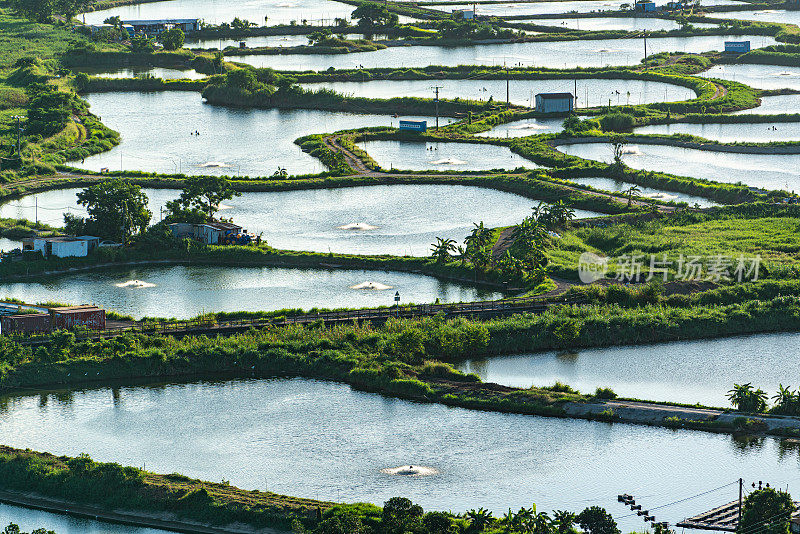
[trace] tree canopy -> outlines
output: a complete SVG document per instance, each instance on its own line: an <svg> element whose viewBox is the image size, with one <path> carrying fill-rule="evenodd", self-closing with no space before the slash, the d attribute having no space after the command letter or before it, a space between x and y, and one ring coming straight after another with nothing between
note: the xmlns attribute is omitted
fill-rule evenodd
<svg viewBox="0 0 800 534"><path fill-rule="evenodd" d="M241 194L234 190L229 181L225 177L209 176L199 176L186 179L183 189L179 198L166 204L173 218L179 218L187 222L200 222L213 219L214 215L219 208L220 203Z"/></svg>
<svg viewBox="0 0 800 534"><path fill-rule="evenodd" d="M795 509L791 496L786 492L767 487L753 492L747 496L743 504L742 517L737 529L737 533L750 534L787 534L789 530L789 521Z"/></svg>
<svg viewBox="0 0 800 534"><path fill-rule="evenodd" d="M389 11L386 6L375 2L370 2L359 5L352 13L352 18L359 20L358 25L364 28L372 28L382 26L397 26L399 19L398 15Z"/></svg>
<svg viewBox="0 0 800 534"><path fill-rule="evenodd" d="M179 28L173 28L166 30L160 34L159 39L165 50L176 50L183 47L185 39L185 33Z"/></svg>
<svg viewBox="0 0 800 534"><path fill-rule="evenodd" d="M75 233L85 233L116 240L124 243L132 236L138 234L147 228L152 216L151 212L147 209L148 199L139 186L120 179L114 179L91 186L77 194L79 204L86 207L89 217L85 220L65 216L66 225L68 230Z"/></svg>

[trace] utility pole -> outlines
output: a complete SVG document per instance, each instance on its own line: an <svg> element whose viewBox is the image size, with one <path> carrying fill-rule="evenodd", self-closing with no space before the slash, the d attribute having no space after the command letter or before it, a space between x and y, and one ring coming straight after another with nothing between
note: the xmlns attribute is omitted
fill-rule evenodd
<svg viewBox="0 0 800 534"><path fill-rule="evenodd" d="M442 86L434 86L433 89L435 92L435 100L434 98L435 106L436 124L435 128L437 132L439 129L439 90L443 88Z"/></svg>
<svg viewBox="0 0 800 534"><path fill-rule="evenodd" d="M738 517L737 526L740 524L742 516L743 496L743 480L741 477L739 480L739 489L738 512Z"/></svg>
<svg viewBox="0 0 800 534"><path fill-rule="evenodd" d="M648 54L647 53L647 32L645 31L643 32L644 44L644 59L646 60Z"/></svg>
<svg viewBox="0 0 800 534"><path fill-rule="evenodd" d="M573 107L577 110L578 104L577 82L577 78L575 78L574 81L574 100L575 102Z"/></svg>
<svg viewBox="0 0 800 534"><path fill-rule="evenodd" d="M36 196L34 197L35 201L35 220L37 227L38 225L38 197Z"/></svg>
<svg viewBox="0 0 800 534"><path fill-rule="evenodd" d="M506 73L507 97L507 109L511 108L510 107L510 76L508 67L505 68Z"/></svg>

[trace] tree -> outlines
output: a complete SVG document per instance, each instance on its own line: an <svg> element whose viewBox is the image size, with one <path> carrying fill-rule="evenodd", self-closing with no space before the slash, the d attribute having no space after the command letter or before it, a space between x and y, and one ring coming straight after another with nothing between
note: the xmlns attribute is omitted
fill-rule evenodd
<svg viewBox="0 0 800 534"><path fill-rule="evenodd" d="M465 514L470 523L467 532L472 533L479 533L486 529L494 520L491 512L481 507L477 510L472 509Z"/></svg>
<svg viewBox="0 0 800 534"><path fill-rule="evenodd" d="M453 524L453 520L450 514L443 512L429 512L423 516L422 523L424 529L427 534L449 534Z"/></svg>
<svg viewBox="0 0 800 534"><path fill-rule="evenodd" d="M90 0L55 0L56 6L56 11L64 17L68 21L72 20L78 13L86 9L90 2Z"/></svg>
<svg viewBox="0 0 800 534"><path fill-rule="evenodd" d="M624 167L624 163L622 159L623 154L628 142L624 136L618 135L612 135L609 139L613 154L613 164L619 172Z"/></svg>
<svg viewBox="0 0 800 534"><path fill-rule="evenodd" d="M219 204L241 194L234 190L226 178L214 176L194 176L186 179L183 189L179 198L167 203L167 207L173 215L184 212L198 212L203 214L207 220L212 220L215 213L219 208Z"/></svg>
<svg viewBox="0 0 800 534"><path fill-rule="evenodd" d="M554 512L553 522L557 533L560 534L571 534L574 530L574 524L576 520L576 515L571 512L563 510L558 510Z"/></svg>
<svg viewBox="0 0 800 534"><path fill-rule="evenodd" d="M438 263L446 263L451 257L451 253L456 250L456 244L455 240L437 237L437 242L431 245L432 256L436 261Z"/></svg>
<svg viewBox="0 0 800 534"><path fill-rule="evenodd" d="M742 517L737 528L737 532L743 534L789 534L789 521L795 509L791 496L786 492L769 488L764 488L753 492L747 496L743 504Z"/></svg>
<svg viewBox="0 0 800 534"><path fill-rule="evenodd" d="M399 497L394 497L384 503L382 515L382 521L383 531L387 534L403 534L408 531L412 531L419 525L423 515L423 510L421 506L414 504L410 499Z"/></svg>
<svg viewBox="0 0 800 534"><path fill-rule="evenodd" d="M398 15L389 11L385 5L375 2L368 2L358 6L352 13L352 18L358 20L358 26L369 29L381 26L397 26L399 19Z"/></svg>
<svg viewBox="0 0 800 534"><path fill-rule="evenodd" d="M307 36L309 43L313 46L319 46L324 44L330 40L332 36L332 30L325 28L327 29L318 30L311 33Z"/></svg>
<svg viewBox="0 0 800 534"><path fill-rule="evenodd" d="M176 50L183 47L185 39L185 33L179 28L173 28L166 30L160 34L159 39L165 50Z"/></svg>
<svg viewBox="0 0 800 534"><path fill-rule="evenodd" d="M635 119L631 114L616 112L614 113L610 113L605 115L600 118L600 124L603 131L608 132L628 132L632 130L635 123Z"/></svg>
<svg viewBox="0 0 800 534"><path fill-rule="evenodd" d="M632 200L633 196L640 192L642 190L636 185L632 185L631 187L627 189L624 193L628 200L627 207L630 208L632 204Z"/></svg>
<svg viewBox="0 0 800 534"><path fill-rule="evenodd" d="M621 534L619 529L613 518L603 507L593 506L583 510L576 518L578 523L583 530L589 534Z"/></svg>
<svg viewBox="0 0 800 534"><path fill-rule="evenodd" d="M727 396L731 403L737 410L745 412L758 413L765 412L767 396L763 390L754 388L750 382L745 384L734 384L734 388L729 391Z"/></svg>
<svg viewBox="0 0 800 534"><path fill-rule="evenodd" d="M148 38L144 35L137 35L131 39L130 47L133 52L146 53L153 52L154 50L153 40Z"/></svg>
<svg viewBox="0 0 800 534"><path fill-rule="evenodd" d="M29 101L28 110L28 119L25 132L30 135L38 134L47 137L59 132L67 126L73 114L85 111L85 105L71 93L62 92L51 86L33 85L28 88Z"/></svg>
<svg viewBox="0 0 800 534"><path fill-rule="evenodd" d="M783 415L800 415L800 391L796 392L792 391L791 389L780 384L778 393L773 398L775 405L771 412Z"/></svg>
<svg viewBox="0 0 800 534"><path fill-rule="evenodd" d="M56 7L56 0L11 0L11 6L14 11L24 17L42 23L48 22L50 18L53 14Z"/></svg>
<svg viewBox="0 0 800 534"><path fill-rule="evenodd" d="M78 204L86 207L89 217L85 225L86 230L100 237L113 239L123 243L127 242L130 237L139 233L148 227L152 214L147 208L148 199L139 186L120 179L114 179L91 186L77 194Z"/></svg>

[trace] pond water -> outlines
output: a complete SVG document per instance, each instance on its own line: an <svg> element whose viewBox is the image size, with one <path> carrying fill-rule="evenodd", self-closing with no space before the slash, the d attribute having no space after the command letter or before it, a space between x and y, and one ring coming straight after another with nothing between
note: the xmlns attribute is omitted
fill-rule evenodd
<svg viewBox="0 0 800 534"><path fill-rule="evenodd" d="M613 31L617 30L634 31L667 31L679 29L681 25L675 20L650 17L585 17L579 18L513 20L514 23L527 23L539 25L551 26L584 31ZM696 27L716 27L716 24L692 23Z"/></svg>
<svg viewBox="0 0 800 534"><path fill-rule="evenodd" d="M38 528L43 528L54 531L58 534L168 534L168 531L134 527L78 518L8 505L0 503L0 528L5 528L5 526L12 522L20 526L23 532L30 532Z"/></svg>
<svg viewBox="0 0 800 534"><path fill-rule="evenodd" d="M755 108L731 113L735 115L752 114L773 114L796 113L800 113L800 95L796 94L791 94L787 95L767 96L761 98L761 105Z"/></svg>
<svg viewBox="0 0 800 534"><path fill-rule="evenodd" d="M749 20L800 25L800 11L790 11L778 9L767 9L763 10L753 10L726 12L712 13L706 15L711 18L722 19Z"/></svg>
<svg viewBox="0 0 800 534"><path fill-rule="evenodd" d="M614 105L632 105L689 100L696 98L695 92L688 88L672 84L638 80L596 79L564 79L560 80L511 80L508 87L512 104L530 106L536 94L544 92L569 92L575 94L575 86L577 81L578 108L607 105L610 98ZM376 80L365 82L331 82L303 84L308 89L327 88L343 94L361 97L384 98L402 97L433 98L432 80L395 81L391 80ZM484 101L505 102L507 97L506 80L436 80L436 85L440 87L440 98L445 99L457 98Z"/></svg>
<svg viewBox="0 0 800 534"><path fill-rule="evenodd" d="M485 144L394 141L362 141L357 145L364 150L384 169L398 169L414 171L433 170L475 171L497 169L511 170L520 167L532 169L540 166L512 152L508 147Z"/></svg>
<svg viewBox="0 0 800 534"><path fill-rule="evenodd" d="M0 252L5 252L16 249L22 247L22 241L13 240L5 238L0 238Z"/></svg>
<svg viewBox="0 0 800 534"><path fill-rule="evenodd" d="M698 204L702 207L717 206L718 204L702 197L641 186L637 186L640 190L637 196L665 201L685 202L692 206ZM586 178L569 178L569 181L579 184L607 191L616 192L626 191L631 188L633 184L603 177L590 177Z"/></svg>
<svg viewBox="0 0 800 534"><path fill-rule="evenodd" d="M752 383L768 392L770 397L777 392L779 384L785 384L800 373L800 364L797 360L787 361L785 355L800 349L800 333L770 334L741 337L648 345L627 346L497 357L464 362L458 366L462 370L476 373L485 380L515 387L548 386L560 381L584 392L592 392L598 387L610 387L621 397L725 407L731 406L726 395L735 383Z"/></svg>
<svg viewBox="0 0 800 534"><path fill-rule="evenodd" d="M732 124L708 124L678 123L666 125L653 125L633 129L636 134L689 134L712 140L726 143L733 142L749 142L800 141L800 122L776 122L774 123Z"/></svg>
<svg viewBox="0 0 800 534"><path fill-rule="evenodd" d="M382 67L389 65L398 68L421 67L433 65L484 65L531 66L557 68L616 66L639 64L643 56L643 42L639 39L607 39L601 40L532 42L458 47L416 46L411 50L404 46L392 47L372 52L328 55L289 54L285 55L254 55L239 57L239 61L259 67L269 67L279 70L303 71L308 70L344 69ZM647 42L648 55L664 52L698 52L723 50L726 36L699 36L695 37L672 37L650 38ZM757 36L737 36L737 39L750 40L754 48L777 44L773 37ZM551 4L559 2L542 2L542 4Z"/></svg>
<svg viewBox="0 0 800 534"><path fill-rule="evenodd" d="M656 145L629 145L626 149L629 153L623 155L623 161L632 168L640 170L658 171L696 178L702 178L725 183L741 183L754 187L794 191L800 189L800 155L782 155L730 153L708 151ZM613 156L610 146L602 143L594 144L585 143L560 146L559 150L579 157L612 163Z"/></svg>
<svg viewBox="0 0 800 534"><path fill-rule="evenodd" d="M158 78L167 79L190 79L194 80L206 78L208 75L192 70L184 70L156 67L134 67L110 70L107 68L87 68L84 67L71 69L75 72L82 72L92 76L115 79L144 77L146 75Z"/></svg>
<svg viewBox="0 0 800 534"><path fill-rule="evenodd" d="M260 379L54 392L5 398L0 409L0 432L9 446L73 455L85 452L98 460L138 466L162 473L177 472L207 480L226 480L239 487L335 501L381 503L401 494L429 509L462 511L483 506L497 514L536 503L539 510L566 509L577 511L591 505L602 505L618 518L623 533L646 526L615 498L620 493L631 493L648 509L726 485L722 490L659 509L657 519L671 522L735 499L737 480L769 480L772 485L797 491L800 463L797 447L771 438L747 439L709 433L475 411L403 401L351 390L345 385L298 379ZM380 470L406 464L429 466L439 471L438 475L422 477L391 476Z"/></svg>
<svg viewBox="0 0 800 534"><path fill-rule="evenodd" d="M122 92L86 95L93 113L101 117L105 125L121 133L122 143L111 150L70 164L99 172L103 168L168 173L265 176L270 175L279 167L286 168L291 175L298 175L321 172L326 169L317 159L303 152L294 142L297 138L307 135L368 126L390 126L398 124L398 119L387 115L357 114L311 110L279 110L237 109L205 104L198 94L190 92L161 92L151 93ZM181 120L163 120L167 116L181 117ZM402 117L402 119L425 120L419 117ZM196 130L200 135L192 135Z"/></svg>
<svg viewBox="0 0 800 534"><path fill-rule="evenodd" d="M574 12L583 13L609 11L618 11L624 2L604 0L568 0L566 1L527 2L516 2L489 4L478 4L477 9L477 15L500 16L521 16L525 15L564 14ZM426 5L445 12L451 12L458 9L473 9L473 4L445 5L436 5L426 4ZM721 5L730 5L739 3L732 0L708 0L703 2L704 6ZM667 3L660 1L656 3L660 5Z"/></svg>
<svg viewBox="0 0 800 534"><path fill-rule="evenodd" d="M251 48L262 47L285 47L304 46L309 44L308 35L272 35L268 36L259 36L236 38L208 39L186 39L185 48L217 49L222 50L227 47L232 46L238 48L241 41L245 42L247 46ZM363 39L366 37L362 34L348 34L347 39ZM230 57L229 61L237 61L237 57ZM384 38L386 36L373 36L374 39Z"/></svg>
<svg viewBox="0 0 800 534"><path fill-rule="evenodd" d="M224 202L224 209L217 213L219 217L231 218L254 235L260 234L271 246L281 249L304 250L323 252L427 256L436 237L446 237L461 241L471 230L473 223L483 221L489 228L518 224L538 201L508 193L470 186L442 185L413 185L409 184L263 193L246 193ZM36 194L0 206L0 217L35 219L37 202L39 220L57 226L62 226L64 211L83 216L86 212L76 204L77 188ZM160 221L160 208L180 195L176 190L145 189L153 215L152 222ZM342 227L360 223L365 224L367 229L347 229Z"/></svg>
<svg viewBox="0 0 800 534"><path fill-rule="evenodd" d="M782 89L786 88L800 90L800 67L794 67L767 65L745 64L733 64L729 65L717 65L699 75L699 76L730 80L742 83L758 89Z"/></svg>
<svg viewBox="0 0 800 534"><path fill-rule="evenodd" d="M304 20L316 25L333 25L335 17L349 19L355 7L331 0L251 0L247 2L232 3L226 0L169 0L132 5L86 13L85 20L87 24L101 23L109 17L118 16L124 21L135 20L190 18L202 19L208 24L218 24L231 21L236 17L248 20L259 25L263 25L267 16L267 25L289 24L293 21L299 23Z"/></svg>
<svg viewBox="0 0 800 534"><path fill-rule="evenodd" d="M172 317L188 319L206 312L271 311L289 308L361 308L393 305L395 292L399 292L403 303L453 302L497 299L501 297L500 293L442 281L419 274L384 271L261 267L173 266L149 266L132 268L119 268L25 282L0 284L0 294L5 298L12 297L33 303L53 301L74 304L94 304L138 319L144 317ZM389 288L383 290L352 289L363 282L376 282ZM143 281L148 287L120 286L131 280Z"/></svg>
<svg viewBox="0 0 800 534"><path fill-rule="evenodd" d="M476 134L475 137L510 138L523 137L547 133L556 133L562 131L563 117L556 119L527 119L505 123L495 126L490 130Z"/></svg>

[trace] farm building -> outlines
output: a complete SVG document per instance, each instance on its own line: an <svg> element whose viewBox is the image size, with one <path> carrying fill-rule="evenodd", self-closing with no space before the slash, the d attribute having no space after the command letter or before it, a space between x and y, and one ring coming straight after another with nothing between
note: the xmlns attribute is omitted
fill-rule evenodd
<svg viewBox="0 0 800 534"><path fill-rule="evenodd" d="M732 53L741 54L746 53L751 51L751 45L750 41L726 41L724 44L726 53Z"/></svg>
<svg viewBox="0 0 800 534"><path fill-rule="evenodd" d="M183 239L195 239L208 245L239 244L249 244L251 240L251 236L242 227L230 222L209 222L196 224L188 223L173 223L169 225L171 231L176 238Z"/></svg>
<svg viewBox="0 0 800 534"><path fill-rule="evenodd" d="M425 132L427 129L427 121L417 121L399 120L399 129L402 130L420 132Z"/></svg>
<svg viewBox="0 0 800 534"><path fill-rule="evenodd" d="M168 29L176 28L180 29L186 33L196 32L200 30L200 19L157 19L153 20L127 20L122 23L132 27L135 33L142 33L148 35L157 35Z"/></svg>
<svg viewBox="0 0 800 534"><path fill-rule="evenodd" d="M655 2L644 0L640 0L635 3L635 10L642 12L655 12L657 9Z"/></svg>
<svg viewBox="0 0 800 534"><path fill-rule="evenodd" d="M455 20L473 20L475 17L475 10L459 9L452 11L452 15Z"/></svg>
<svg viewBox="0 0 800 534"><path fill-rule="evenodd" d="M541 93L536 95L535 99L537 112L546 113L568 113L574 110L574 96L570 93Z"/></svg>
<svg viewBox="0 0 800 534"><path fill-rule="evenodd" d="M4 335L15 334L25 334L48 333L55 330L68 330L78 327L88 328L94 330L104 330L106 326L106 315L104 310L93 305L58 307L48 309L25 305L26 311L37 310L41 313L21 313L23 306L18 307L17 313L0 317L0 332ZM4 309L12 310L14 306L6 305Z"/></svg>
<svg viewBox="0 0 800 534"><path fill-rule="evenodd" d="M52 256L61 258L70 257L83 257L87 256L89 252L99 246L100 238L93 236L60 236L56 237L36 237L23 240L23 250L41 252L42 256L46 258Z"/></svg>

